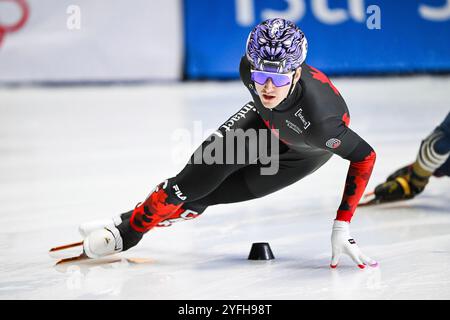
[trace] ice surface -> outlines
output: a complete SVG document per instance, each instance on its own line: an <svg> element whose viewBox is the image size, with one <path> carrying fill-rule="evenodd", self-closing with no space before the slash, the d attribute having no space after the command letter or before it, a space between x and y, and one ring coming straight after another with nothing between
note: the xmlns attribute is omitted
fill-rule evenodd
<svg viewBox="0 0 450 320"><path fill-rule="evenodd" d="M128 211L161 181L176 174L183 166L190 152L201 142L202 135L212 131L250 99L246 90L239 82L199 83L114 87L38 88L1 88L0 94L0 298L5 299L450 299L450 179L432 179L424 194L407 202L357 210L352 223L352 233L365 253L378 260L381 267L360 270L345 256L337 270L329 269L331 226L342 195L348 162L335 156L316 173L289 187L264 198L242 203L210 207L200 218L149 232L138 246L127 252L97 261L56 267L46 251L52 246L80 240L77 229L79 223ZM377 162L368 189L372 188L394 170L414 160L420 142L444 117L450 109L450 77L425 77L406 78L336 79L335 83L348 103L352 119L351 127L367 140L377 152ZM246 259L253 242L269 242L276 258L270 262L254 262ZM181 129L193 134L187 148L179 141ZM138 263L132 262L132 258L144 259Z"/></svg>

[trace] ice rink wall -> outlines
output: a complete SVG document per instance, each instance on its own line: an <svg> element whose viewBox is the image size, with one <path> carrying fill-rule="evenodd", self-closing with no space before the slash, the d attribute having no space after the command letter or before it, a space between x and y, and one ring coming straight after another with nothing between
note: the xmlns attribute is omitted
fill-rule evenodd
<svg viewBox="0 0 450 320"><path fill-rule="evenodd" d="M275 17L284 17L298 24L307 36L309 47L307 62L330 74L369 74L450 71L450 1L446 0L260 0L236 0L222 1L200 0L185 0L185 21L186 55L187 60L186 71L188 78L238 78L238 67L240 58L244 52L247 37L253 26L263 20Z"/></svg>
<svg viewBox="0 0 450 320"><path fill-rule="evenodd" d="M247 36L254 25L267 18L284 17L297 23L307 35L309 46L307 62L330 74L345 75L428 72L450 72L450 0L224 0L132 0L0 0L0 83L48 82L53 83L144 81L159 81L189 79L237 79L239 59L244 53Z"/></svg>

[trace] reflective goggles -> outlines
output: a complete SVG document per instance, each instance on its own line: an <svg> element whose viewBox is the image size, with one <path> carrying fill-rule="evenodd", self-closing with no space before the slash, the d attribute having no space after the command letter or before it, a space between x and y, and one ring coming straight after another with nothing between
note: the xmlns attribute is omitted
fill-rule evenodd
<svg viewBox="0 0 450 320"><path fill-rule="evenodd" d="M261 85L265 84L269 78L271 79L274 86L279 87L285 86L290 84L292 80L292 76L295 71L293 71L289 73L285 73L285 74L269 72L265 71L251 70L251 80Z"/></svg>

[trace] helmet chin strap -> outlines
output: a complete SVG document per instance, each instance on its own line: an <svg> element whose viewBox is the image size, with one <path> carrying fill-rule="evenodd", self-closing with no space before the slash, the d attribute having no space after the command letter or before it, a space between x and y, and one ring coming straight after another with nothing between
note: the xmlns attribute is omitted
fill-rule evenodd
<svg viewBox="0 0 450 320"><path fill-rule="evenodd" d="M293 74L292 77L291 84L288 94L286 98L292 93L292 90L294 86L294 78L296 73L296 69L295 69Z"/></svg>
<svg viewBox="0 0 450 320"><path fill-rule="evenodd" d="M297 69L295 69L295 71L292 76L291 84L287 95L277 106L278 106L285 102L285 101L291 94L293 90L294 86L294 79L296 72Z"/></svg>

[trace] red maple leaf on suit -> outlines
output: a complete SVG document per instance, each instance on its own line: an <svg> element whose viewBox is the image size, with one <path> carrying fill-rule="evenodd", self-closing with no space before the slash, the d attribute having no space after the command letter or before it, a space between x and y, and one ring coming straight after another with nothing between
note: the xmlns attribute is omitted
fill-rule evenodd
<svg viewBox="0 0 450 320"><path fill-rule="evenodd" d="M308 66L314 71L310 72L312 74L313 78L323 83L323 84L327 84L332 88L336 95L340 96L340 94L336 87L334 86L326 75L317 69L311 66Z"/></svg>

